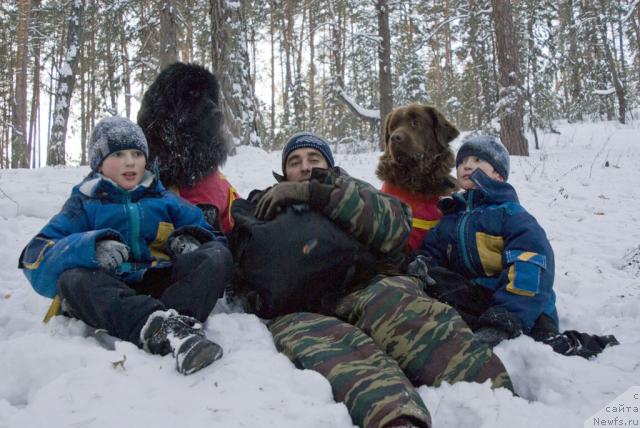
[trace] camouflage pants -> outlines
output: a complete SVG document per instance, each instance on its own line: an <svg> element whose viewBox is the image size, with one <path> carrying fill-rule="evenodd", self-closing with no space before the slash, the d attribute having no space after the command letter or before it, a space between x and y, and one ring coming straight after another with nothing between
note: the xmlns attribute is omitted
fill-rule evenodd
<svg viewBox="0 0 640 428"><path fill-rule="evenodd" d="M318 371L329 380L336 400L344 402L355 424L365 428L380 428L397 418L404 418L422 426L430 426L430 415L413 385L437 386L444 381L451 383L459 381L482 382L490 378L494 387L512 387L508 374L500 361L489 348L475 341L472 332L452 308L429 297L423 292L417 279L406 276L376 278L366 288L351 293L340 301L336 310L337 318L311 313L295 313L276 318L269 325L277 347L299 367Z"/></svg>

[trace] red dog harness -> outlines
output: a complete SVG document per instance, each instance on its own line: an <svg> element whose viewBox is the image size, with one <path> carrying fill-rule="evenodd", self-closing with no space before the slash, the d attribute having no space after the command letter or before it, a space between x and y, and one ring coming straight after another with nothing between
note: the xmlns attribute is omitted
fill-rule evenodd
<svg viewBox="0 0 640 428"><path fill-rule="evenodd" d="M412 229L407 246L410 252L419 249L428 231L436 226L443 215L437 206L439 196L430 196L409 192L383 181L381 191L399 199L411 208L413 217L412 222Z"/></svg>
<svg viewBox="0 0 640 428"><path fill-rule="evenodd" d="M214 172L198 182L195 186L189 187L184 187L177 189L177 193L182 197L193 204L207 204L215 206L218 209L220 226L223 233L228 234L233 227L234 222L230 211L233 201L239 197L237 192L224 176L217 169Z"/></svg>

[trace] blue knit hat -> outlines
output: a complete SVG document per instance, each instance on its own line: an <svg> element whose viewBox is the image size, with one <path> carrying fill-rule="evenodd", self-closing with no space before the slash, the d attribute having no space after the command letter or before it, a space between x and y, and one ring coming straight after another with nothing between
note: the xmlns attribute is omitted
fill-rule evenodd
<svg viewBox="0 0 640 428"><path fill-rule="evenodd" d="M482 159L491 164L497 173L506 181L508 178L510 167L510 161L509 154L505 146L501 143L500 139L492 136L483 135L469 137L465 140L457 152L456 161L456 167L458 167L466 157L473 156Z"/></svg>
<svg viewBox="0 0 640 428"><path fill-rule="evenodd" d="M318 150L323 156L327 162L329 168L333 168L335 166L333 156L330 148L327 142L323 139L315 134L303 132L304 133L298 133L292 136L284 147L282 154L282 170L283 174L286 174L285 169L287 157L294 151L301 148L312 148Z"/></svg>
<svg viewBox="0 0 640 428"><path fill-rule="evenodd" d="M147 159L149 154L147 141L141 128L135 123L124 117L115 116L102 119L94 128L89 138L88 144L90 164L92 170L97 171L105 158L111 154L118 151L130 149L141 150Z"/></svg>

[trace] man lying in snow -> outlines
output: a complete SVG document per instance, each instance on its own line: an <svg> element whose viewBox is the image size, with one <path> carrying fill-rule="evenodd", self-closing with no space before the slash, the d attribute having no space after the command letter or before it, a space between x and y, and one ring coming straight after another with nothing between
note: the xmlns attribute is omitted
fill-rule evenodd
<svg viewBox="0 0 640 428"><path fill-rule="evenodd" d="M513 387L502 363L488 347L477 341L455 310L425 295L419 278L400 274L403 253L411 228L410 212L406 205L366 183L351 177L335 166L329 145L317 135L303 133L292 136L282 153L282 176L277 175L278 184L264 191L253 191L247 200L237 200L231 208L236 224L230 239L236 265L236 293L245 297L247 310L270 319L268 325L277 347L299 367L318 371L330 381L335 399L345 403L355 424L365 428L431 426L430 415L413 385L437 386L443 382L454 383L460 381L481 382L490 379L494 387Z"/></svg>

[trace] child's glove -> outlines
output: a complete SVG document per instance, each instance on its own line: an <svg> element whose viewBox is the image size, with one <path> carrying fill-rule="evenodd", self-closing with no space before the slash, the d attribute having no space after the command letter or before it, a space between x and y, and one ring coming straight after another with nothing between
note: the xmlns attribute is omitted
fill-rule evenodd
<svg viewBox="0 0 640 428"><path fill-rule="evenodd" d="M107 239L107 240L98 241L96 244L96 251L95 249L97 263L102 268L107 270L114 271L125 261L129 258L129 247L120 241Z"/></svg>
<svg viewBox="0 0 640 428"><path fill-rule="evenodd" d="M495 306L490 308L479 317L477 323L480 327L475 333L476 339L491 347L495 346L503 340L517 337L523 333L522 323L516 315L502 307Z"/></svg>
<svg viewBox="0 0 640 428"><path fill-rule="evenodd" d="M499 344L502 341L509 338L509 334L503 330L491 327L483 327L475 332L475 338L479 341L488 346L492 348Z"/></svg>
<svg viewBox="0 0 640 428"><path fill-rule="evenodd" d="M199 241L194 237L185 233L184 235L179 235L175 237L170 241L169 248L171 252L175 255L183 254L192 252L198 249L201 245Z"/></svg>
<svg viewBox="0 0 640 428"><path fill-rule="evenodd" d="M302 203L309 203L310 199L309 182L282 182L277 184L265 192L256 205L255 214L256 218L260 220L269 220L275 217L279 207Z"/></svg>
<svg viewBox="0 0 640 428"><path fill-rule="evenodd" d="M417 277L422 281L425 291L428 286L436 285L436 281L429 275L428 270L428 258L423 255L417 255L415 259L409 263L406 269L406 273Z"/></svg>

